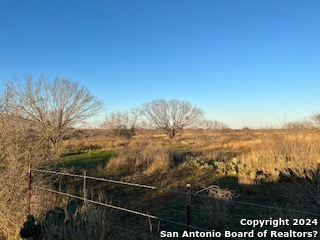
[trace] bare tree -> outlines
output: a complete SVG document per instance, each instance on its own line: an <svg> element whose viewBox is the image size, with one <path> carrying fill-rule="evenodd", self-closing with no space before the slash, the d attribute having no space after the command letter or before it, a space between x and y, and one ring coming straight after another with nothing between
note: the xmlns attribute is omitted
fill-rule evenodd
<svg viewBox="0 0 320 240"><path fill-rule="evenodd" d="M168 135L170 139L173 139L179 131L196 123L201 119L204 113L202 109L192 105L189 101L182 101L175 99L167 100L161 99L157 99L159 100L154 100L144 105L143 109L143 113L152 124L161 129Z"/></svg>
<svg viewBox="0 0 320 240"><path fill-rule="evenodd" d="M17 80L7 83L3 91L0 95L0 172L1 176L0 187L0 233L3 232L11 239L16 234L23 223L26 215L30 211L29 207L30 201L26 193L28 165L32 163L34 167L40 164L55 153L52 148L57 149L61 143L62 139L67 133L69 128L79 123L95 113L101 108L101 102L97 100L83 87L79 87L78 84L69 80L57 78L54 82L49 82L43 77L34 82L29 78L22 82ZM45 205L44 196L40 198L35 197L31 199L32 205L37 207L32 210L33 214L38 214Z"/></svg>
<svg viewBox="0 0 320 240"><path fill-rule="evenodd" d="M38 81L34 81L30 76L23 81L15 80L6 84L6 92L9 92L13 94L12 103L19 112L20 116L28 122L32 126L31 131L37 134L39 138L49 142L52 148L56 151L59 149L62 139L67 134L69 129L77 124L81 123L88 118L96 114L102 108L102 102L98 100L84 87L77 84L79 83L66 79L60 78L56 78L53 82L49 82L45 77L41 77Z"/></svg>
<svg viewBox="0 0 320 240"><path fill-rule="evenodd" d="M46 143L40 139L35 138L32 132L32 127L28 121L21 117L20 110L14 102L14 92L7 90L0 95L0 172L1 176L0 187L0 197L1 201L0 206L0 233L4 232L10 240L17 232L22 225L28 210L27 194L26 193L28 165L29 163L38 164L46 153ZM43 201L41 205L45 205Z"/></svg>
<svg viewBox="0 0 320 240"><path fill-rule="evenodd" d="M217 135L221 134L222 129L223 130L230 129L230 127L226 124L222 122L215 120L210 120L206 119L202 121L200 127L204 130L204 134L205 134L207 139L212 139L216 137Z"/></svg>
<svg viewBox="0 0 320 240"><path fill-rule="evenodd" d="M129 111L125 111L121 112L122 111L113 112L107 115L106 119L102 125L103 125L103 127L113 131L116 135L124 137L128 139L131 139L136 133L136 132L138 125L138 120L141 113L140 109L136 108L134 108Z"/></svg>
<svg viewBox="0 0 320 240"><path fill-rule="evenodd" d="M288 122L282 125L282 128L287 129L296 129L294 130L303 129L320 129L320 113L315 113L313 114L307 118L303 119L305 120L300 120Z"/></svg>
<svg viewBox="0 0 320 240"><path fill-rule="evenodd" d="M292 122L288 122L282 126L282 128L287 129L296 130L300 130L308 128L311 128L309 127L313 124L309 121L290 121Z"/></svg>
<svg viewBox="0 0 320 240"><path fill-rule="evenodd" d="M314 114L310 116L310 121L307 122L307 125L312 128L318 128L319 130L320 126L320 113L314 113Z"/></svg>
<svg viewBox="0 0 320 240"><path fill-rule="evenodd" d="M229 129L230 127L226 124L222 122L215 120L206 120L202 121L202 127L207 130L220 130Z"/></svg>

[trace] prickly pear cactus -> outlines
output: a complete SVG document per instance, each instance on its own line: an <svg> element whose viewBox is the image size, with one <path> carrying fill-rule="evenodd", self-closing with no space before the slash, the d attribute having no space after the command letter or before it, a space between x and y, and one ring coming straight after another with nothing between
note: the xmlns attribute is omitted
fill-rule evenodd
<svg viewBox="0 0 320 240"><path fill-rule="evenodd" d="M214 165L217 171L217 172L222 173L226 173L226 164L223 162L214 162Z"/></svg>
<svg viewBox="0 0 320 240"><path fill-rule="evenodd" d="M70 199L67 205L67 212L70 218L72 218L76 212L78 207L78 203L77 200L73 199Z"/></svg>
<svg viewBox="0 0 320 240"><path fill-rule="evenodd" d="M68 224L73 223L75 217L74 216L77 211L79 205L77 200L73 199L70 199L66 207L66 211L60 207L56 207L46 212L45 216L45 220L41 222L36 224L35 219L33 215L28 215L27 218L20 231L20 236L23 238L31 238L35 240L47 238L45 236L53 226L54 230L56 226L60 227ZM59 239L59 237L51 236L50 235L50 239ZM66 215L70 218L66 221ZM78 216L80 214L77 214L77 218Z"/></svg>
<svg viewBox="0 0 320 240"><path fill-rule="evenodd" d="M28 214L27 219L24 223L23 226L20 231L20 236L23 238L29 238L33 236L33 234L35 227L35 219L33 215L29 215Z"/></svg>
<svg viewBox="0 0 320 240"><path fill-rule="evenodd" d="M196 167L202 169L207 169L212 170L214 169L214 165L207 162L207 161L202 160L201 161L199 157L193 158L195 157L190 157L185 163L184 161L184 165L187 166Z"/></svg>
<svg viewBox="0 0 320 240"><path fill-rule="evenodd" d="M58 225L63 225L64 222L66 217L65 212L62 208L56 207L54 209L47 211L46 216L46 223L49 225L55 225L60 226Z"/></svg>

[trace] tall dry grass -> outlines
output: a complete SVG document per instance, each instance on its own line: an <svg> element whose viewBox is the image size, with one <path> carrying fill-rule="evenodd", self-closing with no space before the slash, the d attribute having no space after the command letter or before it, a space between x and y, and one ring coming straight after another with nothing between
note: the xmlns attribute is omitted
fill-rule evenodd
<svg viewBox="0 0 320 240"><path fill-rule="evenodd" d="M298 177L303 178L309 178L313 177L313 173L317 170L320 163L320 135L314 132L300 131L286 131L284 132L275 132L267 133L263 135L260 143L257 148L251 150L249 153L242 155L241 160L244 163L254 168L269 171L276 169L287 175L287 174L292 173Z"/></svg>
<svg viewBox="0 0 320 240"><path fill-rule="evenodd" d="M27 215L32 214L36 216L41 216L46 209L52 206L52 199L42 192L39 195L33 188L30 192L28 189L29 185L29 166L22 162L11 162L11 164L1 171L0 194L1 203L0 206L0 229L5 237L8 239L18 239L20 228L22 227ZM47 186L47 179L35 179L32 183L36 185Z"/></svg>
<svg viewBox="0 0 320 240"><path fill-rule="evenodd" d="M157 172L167 171L173 163L172 155L169 149L165 147L157 146L147 146L146 148L138 149L122 152L118 157L110 159L106 167L108 172L117 173L121 175L129 175L135 172L143 172L146 174L151 174Z"/></svg>
<svg viewBox="0 0 320 240"><path fill-rule="evenodd" d="M270 175L274 185L269 186L277 192L277 197L288 203L292 209L293 207L302 211L306 210L320 212L320 135L316 132L302 130L296 131L269 132L264 135L259 148L254 149L249 153L241 156L241 161L255 171L263 172ZM239 175L239 182L243 184L253 184L257 183L255 179L250 178L250 175L244 173ZM270 196L271 198L276 196Z"/></svg>
<svg viewBox="0 0 320 240"><path fill-rule="evenodd" d="M0 197L1 201L0 208L0 228L4 235L8 238L14 238L18 233L20 226L22 226L23 220L27 213L28 202L27 195L27 189L28 187L26 177L27 170L16 166L11 168L11 164L7 169L1 171L1 182Z"/></svg>
<svg viewBox="0 0 320 240"><path fill-rule="evenodd" d="M59 239L78 240L95 239L100 240L108 239L112 239L112 233L108 225L109 221L106 208L102 207L83 207L77 211L76 215L72 221L68 217L64 224L60 226L52 226L46 230L43 234L43 238L48 240Z"/></svg>

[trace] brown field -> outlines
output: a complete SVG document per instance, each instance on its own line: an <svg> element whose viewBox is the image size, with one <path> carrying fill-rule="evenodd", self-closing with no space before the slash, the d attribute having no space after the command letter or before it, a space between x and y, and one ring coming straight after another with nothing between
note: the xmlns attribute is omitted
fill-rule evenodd
<svg viewBox="0 0 320 240"><path fill-rule="evenodd" d="M108 151L116 153L106 162L94 165L68 165L52 169L82 174L83 170L87 171L87 175L154 186L165 190L153 191L130 187L124 188L110 184L92 181L87 183L89 198L140 211L147 212L174 221L185 223L185 196L179 197L164 189L186 191L186 184L192 184L192 224L200 228L222 230L235 229L242 230L238 220L244 217L254 219L267 219L271 217L294 218L311 218L304 213L320 213L320 179L319 174L320 152L320 135L318 130L286 130L282 129L260 130L245 129L241 130L184 130L172 140L158 130L139 130L136 136L129 140L116 136L105 130L78 130L71 138L64 140L64 156L74 156L85 153L89 162L91 156L98 152ZM96 228L94 223L99 222L100 229L103 229L103 236L109 235L109 239L143 239L103 225L110 222L118 226L151 235L156 236L160 230L184 231L184 229L160 221L153 222L144 218L138 219L110 209L83 206L77 213L89 219L85 228ZM68 200L64 196L45 197L40 190L34 190L31 211L41 222L46 211L54 206L64 208ZM74 194L81 193L81 180L75 182L66 177L59 189ZM266 209L227 203L231 200L296 210L296 213L270 209ZM89 236L95 238L100 234L94 231L83 233L83 227L80 234L73 233L77 239L84 239ZM195 196L201 194L213 197L209 199ZM312 226L306 230L318 230L319 226ZM58 181L53 177L49 182ZM161 227L154 227L161 222ZM53 168L51 163L48 168Z"/></svg>

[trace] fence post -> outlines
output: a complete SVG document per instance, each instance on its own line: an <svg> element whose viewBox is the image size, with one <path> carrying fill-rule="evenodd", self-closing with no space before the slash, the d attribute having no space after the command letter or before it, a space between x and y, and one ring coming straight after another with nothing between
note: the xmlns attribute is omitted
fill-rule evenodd
<svg viewBox="0 0 320 240"><path fill-rule="evenodd" d="M28 174L29 176L28 191L28 215L32 214L31 213L31 198L32 182L32 177L31 168L31 164L29 164Z"/></svg>
<svg viewBox="0 0 320 240"><path fill-rule="evenodd" d="M87 196L86 183L86 170L84 170L83 173L83 192L84 204L85 208L87 204L86 203Z"/></svg>
<svg viewBox="0 0 320 240"><path fill-rule="evenodd" d="M153 236L153 227L152 222L150 217L148 217L149 226L150 234L150 239L153 240L154 239ZM147 209L147 214L149 214L149 212Z"/></svg>
<svg viewBox="0 0 320 240"><path fill-rule="evenodd" d="M187 214L186 224L187 226L187 230L188 234L190 232L191 218L191 184L188 184L186 185L187 189L187 208L186 206ZM191 237L187 238L190 239L190 238Z"/></svg>

